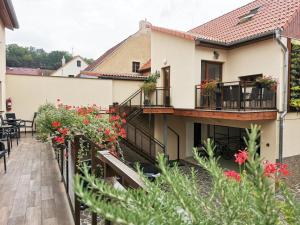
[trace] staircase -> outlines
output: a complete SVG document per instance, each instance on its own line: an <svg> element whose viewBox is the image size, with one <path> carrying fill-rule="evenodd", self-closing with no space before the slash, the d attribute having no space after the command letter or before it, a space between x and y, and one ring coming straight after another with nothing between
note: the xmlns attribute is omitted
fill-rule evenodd
<svg viewBox="0 0 300 225"><path fill-rule="evenodd" d="M158 140L153 136L153 132L148 128L144 125L146 124L145 119L143 116L143 101L144 97L143 90L139 89L123 102L115 108L117 113L120 115L126 113L127 117L126 116L127 121L126 126L127 137L122 141L121 145L124 145L143 157L155 165L156 159L156 155L159 153L166 155L166 147Z"/></svg>

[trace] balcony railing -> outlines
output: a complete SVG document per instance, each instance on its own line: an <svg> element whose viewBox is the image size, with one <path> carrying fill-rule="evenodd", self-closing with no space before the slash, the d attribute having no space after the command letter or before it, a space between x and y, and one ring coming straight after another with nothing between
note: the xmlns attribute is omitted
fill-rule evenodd
<svg viewBox="0 0 300 225"><path fill-rule="evenodd" d="M170 89L161 87L157 87L157 88L147 93L141 89L140 89L133 94L123 102L119 105L121 105L127 106L132 108L141 107L169 107L171 106L170 93Z"/></svg>
<svg viewBox="0 0 300 225"><path fill-rule="evenodd" d="M199 109L222 110L236 110L240 111L253 110L276 110L276 91L271 89L271 88L259 86L252 82L246 82L238 81L236 82L231 82L217 83L215 88L209 90L203 88L202 89L200 85L196 85L195 90L195 107Z"/></svg>

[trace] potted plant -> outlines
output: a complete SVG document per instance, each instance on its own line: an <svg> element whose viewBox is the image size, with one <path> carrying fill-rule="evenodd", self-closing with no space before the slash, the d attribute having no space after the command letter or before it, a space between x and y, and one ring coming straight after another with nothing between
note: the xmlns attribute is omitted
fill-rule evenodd
<svg viewBox="0 0 300 225"><path fill-rule="evenodd" d="M150 105L150 96L151 94L156 88L157 81L160 76L159 72L156 72L152 74L145 79L144 83L141 88L143 90L144 94L144 105Z"/></svg>
<svg viewBox="0 0 300 225"><path fill-rule="evenodd" d="M277 87L277 80L274 78L270 76L262 76L264 77L260 77L256 79L256 86L259 88L266 88L271 89L275 91L276 91Z"/></svg>
<svg viewBox="0 0 300 225"><path fill-rule="evenodd" d="M205 80L201 82L200 87L200 88L203 92L204 93L207 95L211 94L214 90L215 92L215 90L217 86L217 81L215 80Z"/></svg>

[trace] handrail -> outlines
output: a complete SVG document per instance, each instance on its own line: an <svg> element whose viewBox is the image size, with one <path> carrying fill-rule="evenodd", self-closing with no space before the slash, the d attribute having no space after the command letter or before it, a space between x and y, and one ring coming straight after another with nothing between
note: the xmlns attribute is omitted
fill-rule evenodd
<svg viewBox="0 0 300 225"><path fill-rule="evenodd" d="M172 128L168 126L168 129L174 133L176 135L177 139L177 158L179 161L180 157L180 135Z"/></svg>
<svg viewBox="0 0 300 225"><path fill-rule="evenodd" d="M131 123L127 123L129 124L135 128L137 130L143 134L147 137L149 137L150 140L152 140L159 145L160 145L160 147L164 149L164 153L166 153L165 150L165 145L163 144L158 140L154 137L149 134L148 134L144 131Z"/></svg>
<svg viewBox="0 0 300 225"><path fill-rule="evenodd" d="M141 89L139 89L136 91L125 100L119 105L124 105L133 98L139 94L141 94L139 93L143 90Z"/></svg>

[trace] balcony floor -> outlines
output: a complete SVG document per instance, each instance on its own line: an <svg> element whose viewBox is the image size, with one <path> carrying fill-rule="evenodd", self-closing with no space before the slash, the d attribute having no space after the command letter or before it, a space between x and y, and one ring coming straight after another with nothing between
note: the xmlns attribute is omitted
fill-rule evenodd
<svg viewBox="0 0 300 225"><path fill-rule="evenodd" d="M3 159L0 160L0 225L73 225L73 219L69 207L63 184L60 180L59 170L53 154L48 145L39 142L32 138L30 133L26 137L22 137L18 147L13 142L13 148L7 164L7 173L4 175L3 163Z"/></svg>

